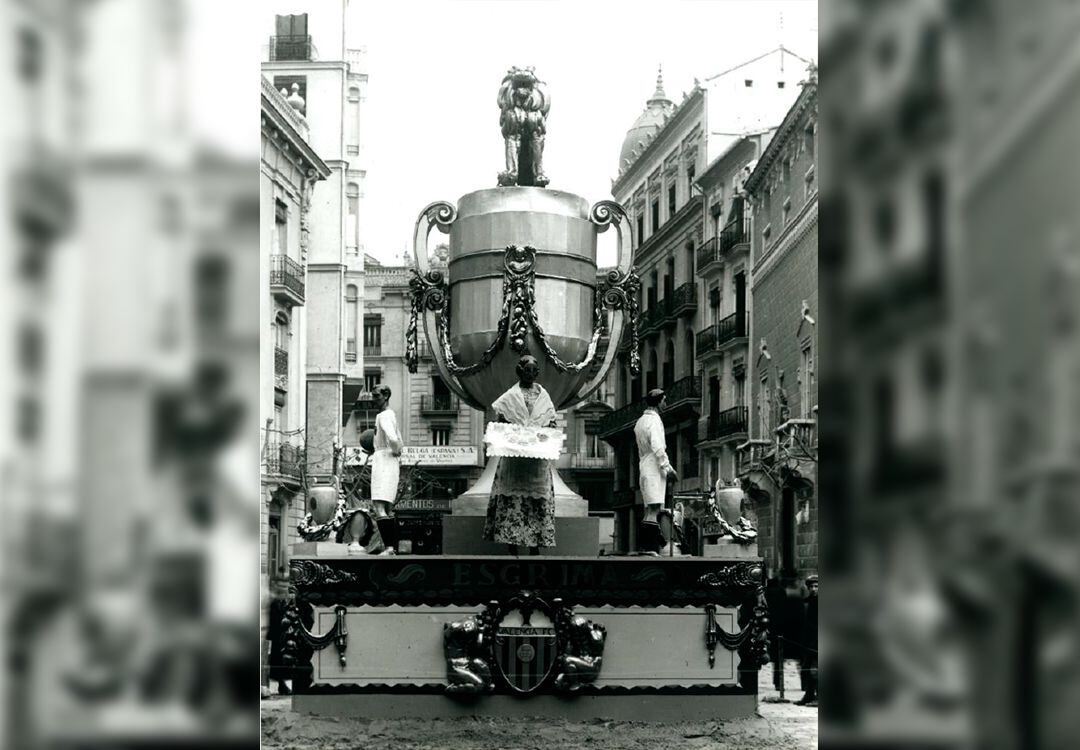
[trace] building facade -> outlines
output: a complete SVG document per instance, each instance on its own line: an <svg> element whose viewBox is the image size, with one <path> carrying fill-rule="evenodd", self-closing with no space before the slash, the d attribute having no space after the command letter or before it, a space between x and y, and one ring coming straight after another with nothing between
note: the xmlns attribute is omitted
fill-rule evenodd
<svg viewBox="0 0 1080 750"><path fill-rule="evenodd" d="M702 328L696 334L695 352L702 374L702 414L698 429L699 451L702 463L702 477L706 487L713 487L718 479L731 486L735 478L736 447L747 439L749 424L749 392L747 376L749 367L750 269L749 256L751 215L744 191L744 182L769 140L770 132L743 136L734 142L708 166L697 182L703 194L704 241L697 251Z"/></svg>
<svg viewBox="0 0 1080 750"><path fill-rule="evenodd" d="M262 572L268 581L287 578L287 544L296 541L296 525L306 510L300 494L305 482L304 432L306 411L306 264L311 251L307 213L315 196L315 185L330 176L330 169L308 144L308 126L296 98L291 103L263 76L261 103L262 145L260 159L260 336L265 345L260 349L260 400L259 404L261 492Z"/></svg>
<svg viewBox="0 0 1080 750"><path fill-rule="evenodd" d="M768 134L783 117L806 61L781 47L698 82L677 106L666 96L660 76L644 111L628 132L620 153L619 174L613 182L612 196L629 211L635 247L635 264L641 279L641 371L638 376L631 375L627 351L621 352L616 385L616 410L602 419L600 434L616 451L615 501L617 549L633 549L642 506L638 491L637 458L632 429L644 408L643 395L657 386L667 391L667 406L662 414L668 434L668 454L679 476L675 491L700 491L703 487L699 434L709 435L709 411L702 421L703 363L699 340L711 365L715 355L741 343L746 334L747 276L742 265L733 273L734 263L717 263L719 239L728 221L737 211L731 193L713 215L717 196L704 197L699 179L709 166L725 174L711 173L708 184L717 190L719 177L729 177L724 170L756 149L762 149ZM721 474L719 443L710 441L710 457L704 466ZM719 275L722 267L727 280L727 299L720 290ZM708 403L710 409L725 402L721 396ZM709 276L702 277L701 261L708 267ZM742 311L743 329L737 328L738 313ZM745 242L732 243L745 254ZM719 426L719 410L711 423ZM733 390L729 401L733 407L736 397Z"/></svg>
<svg viewBox="0 0 1080 750"><path fill-rule="evenodd" d="M329 481L339 463L343 424L355 397L347 393L346 384L360 385L363 375L362 329L364 292L362 240L364 182L362 124L367 81L363 50L350 46L346 22L349 0L322 3L314 13L289 14L290 3L270 3L271 11L280 7L283 13L273 16L262 72L274 87L299 107L309 126L308 142L331 170L305 216L309 241L306 265L306 386L305 443L307 472L313 481Z"/></svg>
<svg viewBox="0 0 1080 750"><path fill-rule="evenodd" d="M744 184L751 198L753 214L750 248L751 318L748 372L750 391L749 417L750 439L739 446L737 474L744 482L757 515L759 552L765 558L770 574L790 583L817 571L817 386L816 367L817 335L817 183L815 178L817 145L817 85L813 72Z"/></svg>

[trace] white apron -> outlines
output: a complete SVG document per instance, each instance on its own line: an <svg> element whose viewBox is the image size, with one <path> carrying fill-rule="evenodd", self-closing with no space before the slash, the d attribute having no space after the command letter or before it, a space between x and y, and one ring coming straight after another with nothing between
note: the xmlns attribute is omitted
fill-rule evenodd
<svg viewBox="0 0 1080 750"><path fill-rule="evenodd" d="M371 457L371 499L391 503L395 503L399 480L400 464L399 458L394 456L390 448L383 448L375 451Z"/></svg>

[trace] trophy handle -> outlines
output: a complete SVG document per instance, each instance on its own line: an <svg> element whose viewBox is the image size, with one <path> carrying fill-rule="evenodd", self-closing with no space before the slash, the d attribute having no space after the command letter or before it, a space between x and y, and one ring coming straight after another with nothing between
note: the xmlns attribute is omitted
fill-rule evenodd
<svg viewBox="0 0 1080 750"><path fill-rule="evenodd" d="M417 268L421 276L426 276L429 270L429 262L427 245L431 230L437 227L443 234L448 234L452 223L456 220L457 212L456 207L445 201L437 201L428 205L420 212L415 226L413 247ZM461 385L455 376L450 373L443 350L439 344L434 311L424 310L423 317L425 334L428 344L431 348L438 372L453 393L474 408L482 411L486 408L476 402Z"/></svg>
<svg viewBox="0 0 1080 750"><path fill-rule="evenodd" d="M617 274L608 274L611 280L627 278L633 269L634 250L632 241L631 224L624 208L615 201L600 201L591 208L590 219L597 227L598 234L605 231L614 223L618 235L617 248ZM626 316L624 310L617 308L608 308L608 342L602 364L596 375L583 385L564 408L571 408L585 401L600 385L607 376L617 353L623 332Z"/></svg>

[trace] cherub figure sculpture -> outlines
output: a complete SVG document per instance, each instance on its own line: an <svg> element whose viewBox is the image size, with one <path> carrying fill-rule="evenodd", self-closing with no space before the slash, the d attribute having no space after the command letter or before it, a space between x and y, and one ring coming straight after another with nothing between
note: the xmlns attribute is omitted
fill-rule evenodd
<svg viewBox="0 0 1080 750"><path fill-rule="evenodd" d="M444 624L444 649L447 662L448 685L447 692L472 694L490 692L494 686L485 634L486 624L482 617L471 616L461 620Z"/></svg>
<svg viewBox="0 0 1080 750"><path fill-rule="evenodd" d="M506 170L498 175L499 186L527 186L546 187L549 181L544 173L542 162L547 116L550 106L550 99L544 83L536 78L533 67L523 68L514 67L509 70L502 82L498 95L501 131L504 138Z"/></svg>
<svg viewBox="0 0 1080 750"><path fill-rule="evenodd" d="M606 639L606 630L603 625L596 624L579 615L570 615L566 631L567 647L556 663L555 685L558 689L573 691L596 680L601 670L604 647Z"/></svg>

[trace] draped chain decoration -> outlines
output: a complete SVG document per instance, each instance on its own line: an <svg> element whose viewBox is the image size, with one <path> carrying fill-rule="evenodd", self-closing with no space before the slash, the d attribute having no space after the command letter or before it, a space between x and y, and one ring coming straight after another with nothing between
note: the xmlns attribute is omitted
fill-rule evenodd
<svg viewBox="0 0 1080 750"><path fill-rule="evenodd" d="M406 333L406 364L410 372L416 373L419 359L417 327L419 318L425 309L435 313L437 341L450 373L459 376L472 375L487 367L508 339L512 350L521 354L529 353L527 336L530 326L545 355L560 372L581 373L594 363L600 339L607 327L604 310L627 310L629 319L631 340L631 369L635 374L639 371L637 294L641 283L633 267L625 275L616 270L610 272L596 290L593 320L593 332L584 359L577 363L567 363L552 348L539 321L535 303L535 264L537 250L530 246L508 245L504 253L503 302L495 338L475 364L462 365L457 362L450 346L449 289L440 271L432 270L423 275L414 269L410 284L412 301L410 319Z"/></svg>

